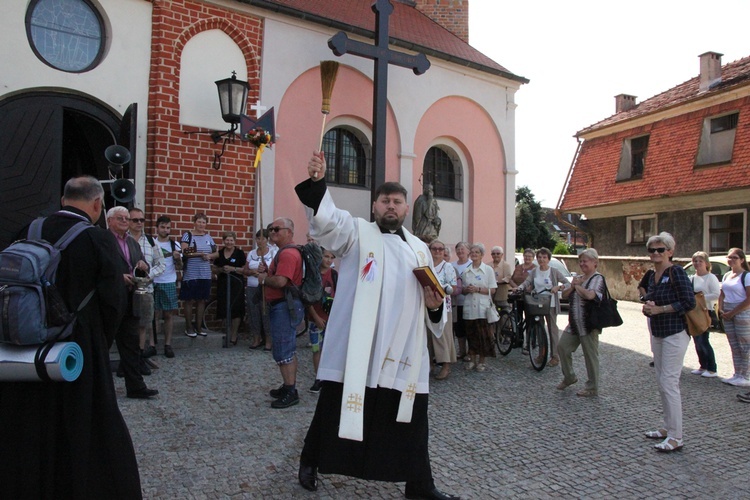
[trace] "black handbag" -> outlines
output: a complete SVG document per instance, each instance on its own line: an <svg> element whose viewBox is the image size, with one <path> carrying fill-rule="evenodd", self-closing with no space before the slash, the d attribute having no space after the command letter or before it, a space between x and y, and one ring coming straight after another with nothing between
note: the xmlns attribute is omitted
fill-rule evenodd
<svg viewBox="0 0 750 500"><path fill-rule="evenodd" d="M622 325L623 321L617 309L617 301L610 296L604 276L602 276L604 287L604 291L601 299L596 298L587 302L586 306L587 318L586 324L589 331L594 330L601 330L608 327L614 327Z"/></svg>

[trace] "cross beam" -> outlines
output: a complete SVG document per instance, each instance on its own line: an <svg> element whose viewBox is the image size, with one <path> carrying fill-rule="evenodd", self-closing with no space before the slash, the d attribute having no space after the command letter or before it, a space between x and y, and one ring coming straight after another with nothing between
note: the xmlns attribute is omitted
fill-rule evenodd
<svg viewBox="0 0 750 500"><path fill-rule="evenodd" d="M385 159L388 65L391 64L412 69L415 75L421 75L429 69L430 63L424 54L411 55L389 49L389 23L388 19L394 9L389 0L377 0L372 3L372 9L376 15L375 33L376 37L375 46L365 43L349 39L345 32L339 32L328 41L328 45L336 56L341 56L348 53L374 60L373 137L372 146L371 201L375 202L375 191L385 180Z"/></svg>

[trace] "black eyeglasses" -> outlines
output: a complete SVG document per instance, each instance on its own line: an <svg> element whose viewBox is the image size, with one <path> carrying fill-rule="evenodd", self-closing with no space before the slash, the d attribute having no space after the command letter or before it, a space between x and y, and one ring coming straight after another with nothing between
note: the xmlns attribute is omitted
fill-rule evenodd
<svg viewBox="0 0 750 500"><path fill-rule="evenodd" d="M278 232L285 229L289 229L290 228L272 226L274 227L269 227L268 230L270 232Z"/></svg>
<svg viewBox="0 0 750 500"><path fill-rule="evenodd" d="M660 253L660 254L665 252L667 249L664 247L660 247L656 248L649 248L647 249L648 253L652 253L651 254L656 252Z"/></svg>
<svg viewBox="0 0 750 500"><path fill-rule="evenodd" d="M145 218L131 218L130 221L137 223L143 223L145 222Z"/></svg>

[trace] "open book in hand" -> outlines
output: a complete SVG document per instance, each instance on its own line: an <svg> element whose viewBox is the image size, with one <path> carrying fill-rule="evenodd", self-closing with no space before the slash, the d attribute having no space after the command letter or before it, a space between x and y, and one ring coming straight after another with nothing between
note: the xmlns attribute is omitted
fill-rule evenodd
<svg viewBox="0 0 750 500"><path fill-rule="evenodd" d="M440 284L435 274L429 266L422 266L414 269L413 272L420 283L424 288L428 286L440 294L441 298L446 297L446 292Z"/></svg>

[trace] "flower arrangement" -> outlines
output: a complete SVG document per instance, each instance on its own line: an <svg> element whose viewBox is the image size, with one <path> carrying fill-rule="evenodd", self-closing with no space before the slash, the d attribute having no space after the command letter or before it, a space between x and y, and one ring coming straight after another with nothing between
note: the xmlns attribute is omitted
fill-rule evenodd
<svg viewBox="0 0 750 500"><path fill-rule="evenodd" d="M272 143L272 138L270 133L261 127L256 127L245 134L245 138L252 144L258 148L262 146L266 147L270 147Z"/></svg>
<svg viewBox="0 0 750 500"><path fill-rule="evenodd" d="M252 144L258 148L254 163L253 168L257 168L262 156L264 149L272 146L272 136L268 131L261 127L255 127L245 134L245 138Z"/></svg>

